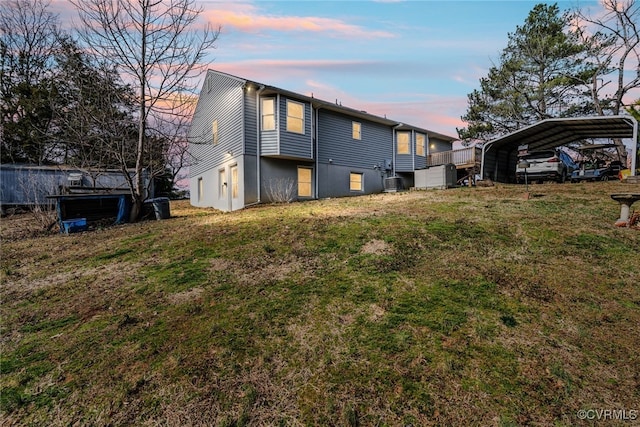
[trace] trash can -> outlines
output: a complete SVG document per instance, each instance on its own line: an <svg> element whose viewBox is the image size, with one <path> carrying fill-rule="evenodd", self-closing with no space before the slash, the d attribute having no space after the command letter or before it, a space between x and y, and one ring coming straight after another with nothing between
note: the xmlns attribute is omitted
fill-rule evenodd
<svg viewBox="0 0 640 427"><path fill-rule="evenodd" d="M148 201L152 204L156 219L158 220L170 218L170 203L169 198L165 197L158 197L160 198L155 198Z"/></svg>

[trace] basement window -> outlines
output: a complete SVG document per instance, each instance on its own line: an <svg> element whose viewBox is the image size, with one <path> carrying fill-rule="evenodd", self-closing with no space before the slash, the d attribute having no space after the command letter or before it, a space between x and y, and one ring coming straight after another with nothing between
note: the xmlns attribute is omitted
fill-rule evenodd
<svg viewBox="0 0 640 427"><path fill-rule="evenodd" d="M312 197L312 169L305 167L298 167L298 197Z"/></svg>
<svg viewBox="0 0 640 427"><path fill-rule="evenodd" d="M358 192L362 192L363 190L363 174L361 173L356 173L352 172L351 174L350 172L350 191Z"/></svg>

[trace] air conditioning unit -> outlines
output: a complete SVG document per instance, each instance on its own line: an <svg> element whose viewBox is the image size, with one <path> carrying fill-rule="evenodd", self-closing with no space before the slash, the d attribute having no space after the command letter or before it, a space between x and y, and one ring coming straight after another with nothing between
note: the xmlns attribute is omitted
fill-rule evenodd
<svg viewBox="0 0 640 427"><path fill-rule="evenodd" d="M416 189L444 189L456 186L457 178L457 170L455 165L450 163L451 164L433 166L426 169L416 170L414 174L414 185Z"/></svg>
<svg viewBox="0 0 640 427"><path fill-rule="evenodd" d="M402 189L402 185L401 178L399 177L388 177L390 178L385 178L384 183L384 191L387 192L396 192Z"/></svg>

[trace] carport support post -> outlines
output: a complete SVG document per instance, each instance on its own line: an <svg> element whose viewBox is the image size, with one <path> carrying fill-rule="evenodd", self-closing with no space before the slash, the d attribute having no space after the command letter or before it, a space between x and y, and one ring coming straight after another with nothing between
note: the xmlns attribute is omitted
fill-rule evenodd
<svg viewBox="0 0 640 427"><path fill-rule="evenodd" d="M638 163L640 155L640 142L638 132L638 121L633 118L633 149L631 167L631 175L634 176L636 175L636 170L638 166Z"/></svg>

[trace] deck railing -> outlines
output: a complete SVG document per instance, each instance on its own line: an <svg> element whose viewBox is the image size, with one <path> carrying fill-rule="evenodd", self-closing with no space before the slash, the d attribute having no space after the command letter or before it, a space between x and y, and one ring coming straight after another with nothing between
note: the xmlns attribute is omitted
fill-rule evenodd
<svg viewBox="0 0 640 427"><path fill-rule="evenodd" d="M454 163L457 168L472 167L478 165L481 160L481 149L478 147L468 147L462 149L440 152L429 154L427 162L428 166L440 165Z"/></svg>

